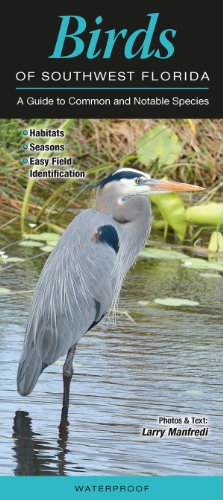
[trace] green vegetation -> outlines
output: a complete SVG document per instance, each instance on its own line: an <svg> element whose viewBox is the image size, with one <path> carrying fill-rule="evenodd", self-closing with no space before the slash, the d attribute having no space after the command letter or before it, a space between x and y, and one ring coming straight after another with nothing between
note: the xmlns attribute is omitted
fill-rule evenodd
<svg viewBox="0 0 223 500"><path fill-rule="evenodd" d="M74 210L85 208L91 204L91 194L85 192L86 185L93 184L107 174L120 167L129 167L147 171L153 177L166 178L203 186L207 190L195 195L187 194L182 197L175 193L152 196L154 219L152 236L155 240L176 241L198 244L213 252L223 252L222 234L223 220L223 161L222 157L223 139L223 120L151 120L147 119L133 120L74 120L15 120L0 120L0 186L0 230L21 227L23 235L29 233L38 238L38 233L43 231L60 234L74 215ZM66 131L66 156L74 157L74 169L86 171L87 179L62 180L28 179L27 173L28 167L21 162L24 156L22 129L36 126L46 128L60 128ZM45 238L45 252L53 246L49 238ZM39 158L52 154L40 152ZM48 143L59 142L58 138L49 140ZM39 144L47 141L43 139L38 139Z"/></svg>

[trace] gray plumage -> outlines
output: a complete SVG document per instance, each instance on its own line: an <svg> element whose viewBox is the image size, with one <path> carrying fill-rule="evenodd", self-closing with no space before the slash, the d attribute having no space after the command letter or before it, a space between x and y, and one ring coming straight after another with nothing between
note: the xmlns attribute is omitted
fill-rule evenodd
<svg viewBox="0 0 223 500"><path fill-rule="evenodd" d="M67 362L71 363L75 350L76 345L84 334L96 324L108 311L117 302L123 281L129 269L134 262L150 231L151 221L151 211L150 202L145 195L151 191L157 181L151 179L148 175L132 169L121 169L101 182L98 187L96 199L96 209L86 209L71 222L63 234L48 259L42 271L33 296L28 321L23 350L19 364L17 381L19 394L24 395L30 394L44 368L53 363L61 356L73 349Z"/></svg>
<svg viewBox="0 0 223 500"><path fill-rule="evenodd" d="M117 222L110 216L89 208L76 217L69 225L49 257L42 271L34 293L29 316L24 347L18 370L18 391L23 395L27 395L32 391L43 368L55 362L58 358L66 353L71 346L78 342L83 335L88 331L92 323L97 322L106 314L115 298L117 300L122 283L126 273L134 261L147 236L149 225L149 219L139 240L138 235L140 227L138 225L131 230L131 242L126 237L127 224ZM97 229L106 224L111 225L117 230L121 251L116 254L115 250L107 244L92 239ZM149 201L140 197L139 201L148 204L147 209L149 212ZM100 310L96 317L96 310L95 301L100 304ZM129 221L130 227L134 224Z"/></svg>

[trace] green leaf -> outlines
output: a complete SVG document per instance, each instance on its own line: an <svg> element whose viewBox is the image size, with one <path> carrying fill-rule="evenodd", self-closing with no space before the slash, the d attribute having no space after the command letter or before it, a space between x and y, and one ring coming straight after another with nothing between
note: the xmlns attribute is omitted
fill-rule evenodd
<svg viewBox="0 0 223 500"><path fill-rule="evenodd" d="M199 304L199 302L186 299L176 298L172 298L169 297L165 298L158 298L154 300L154 302L160 305L168 306L172 307L187 306L198 306Z"/></svg>
<svg viewBox="0 0 223 500"><path fill-rule="evenodd" d="M164 260L187 260L188 256L180 252L169 249L149 248L151 247L147 248L144 248L140 253L140 257L147 258L159 259Z"/></svg>
<svg viewBox="0 0 223 500"><path fill-rule="evenodd" d="M56 240L54 241L52 240L48 241L47 239L46 243L48 246L52 246L53 247L57 245L57 241Z"/></svg>
<svg viewBox="0 0 223 500"><path fill-rule="evenodd" d="M180 240L183 241L185 237L187 227L186 216L185 218L186 212L183 202L180 196L176 193L165 193L167 194L154 195L150 195L150 198L153 203L157 205L163 218L172 228L177 233Z"/></svg>
<svg viewBox="0 0 223 500"><path fill-rule="evenodd" d="M6 259L7 261L8 255L2 252L1 252L0 256L0 260L4 262Z"/></svg>
<svg viewBox="0 0 223 500"><path fill-rule="evenodd" d="M218 203L213 202L206 204L187 208L186 213L186 219L190 224L199 225L210 225L214 226L223 225L223 203Z"/></svg>
<svg viewBox="0 0 223 500"><path fill-rule="evenodd" d="M47 252L51 252L53 249L53 247L49 245L44 245L46 246L42 246L41 249L42 251Z"/></svg>
<svg viewBox="0 0 223 500"><path fill-rule="evenodd" d="M200 276L206 278L212 278L210 279L215 278L213 279L217 278L221 278L222 280L222 276L220 274L216 273L207 272L205 273L201 273Z"/></svg>
<svg viewBox="0 0 223 500"><path fill-rule="evenodd" d="M139 301L136 303L141 306L144 306L149 305L149 301L143 300Z"/></svg>
<svg viewBox="0 0 223 500"><path fill-rule="evenodd" d="M207 269L209 264L208 261L205 260L200 258L190 258L186 260L185 260L183 264L181 264L185 267L197 269Z"/></svg>
<svg viewBox="0 0 223 500"><path fill-rule="evenodd" d="M19 243L19 246L28 247L40 247L44 244L38 241L26 240L27 241L23 241Z"/></svg>
<svg viewBox="0 0 223 500"><path fill-rule="evenodd" d="M209 241L208 249L209 251L218 253L219 252L223 252L223 236L220 232L216 231L215 231L211 234L210 243Z"/></svg>
<svg viewBox="0 0 223 500"><path fill-rule="evenodd" d="M6 294L10 294L11 292L11 290L7 288L1 287L0 288L0 296L2 293L2 295Z"/></svg>
<svg viewBox="0 0 223 500"><path fill-rule="evenodd" d="M13 263L17 263L25 261L25 259L24 258L14 257L9 257L5 258L3 262L5 263L9 263L9 262Z"/></svg>
<svg viewBox="0 0 223 500"><path fill-rule="evenodd" d="M174 163L177 159L181 153L182 147L176 134L172 130L172 129L163 125L159 125L146 132L142 135L138 141L136 148L138 157L140 162L146 166L149 166L150 163L157 161L158 166L166 165L170 165Z"/></svg>
<svg viewBox="0 0 223 500"><path fill-rule="evenodd" d="M185 267L187 267L189 269L200 269L215 270L223 272L223 265L215 263L209 262L206 260L199 258L191 258L189 259L184 261L182 265Z"/></svg>
<svg viewBox="0 0 223 500"><path fill-rule="evenodd" d="M43 232L39 234L23 234L24 239L28 240L39 241L45 241L43 242L51 241L58 242L60 238L60 234L51 232Z"/></svg>

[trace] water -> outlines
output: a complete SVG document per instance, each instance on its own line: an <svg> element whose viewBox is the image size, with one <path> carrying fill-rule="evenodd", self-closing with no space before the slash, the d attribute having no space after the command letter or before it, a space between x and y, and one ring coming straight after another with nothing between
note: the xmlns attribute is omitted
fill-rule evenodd
<svg viewBox="0 0 223 500"><path fill-rule="evenodd" d="M25 399L18 395L16 389L16 372L23 340L31 294L23 291L33 289L44 261L42 257L0 273L0 285L19 293L0 296L0 475L223 475L223 418L222 414L223 396L222 388L223 372L222 337L223 329L222 322L223 278L215 279L200 277L200 271L183 268L178 261L139 260L128 276L121 298L120 309L129 313L135 324L124 314L119 315L117 327L105 320L81 340L75 356L75 373L72 383L68 427L63 433L58 430L62 397L62 363L51 366L42 374L33 393ZM157 421L159 416L173 417L204 416L209 420L209 435L205 438L159 438L142 436L142 427L163 428ZM193 308L167 308L153 304L154 298L167 296L189 298L199 302L200 306ZM20 255L30 257L40 251L20 247ZM149 300L148 306L137 303L143 300ZM15 249L11 249L11 254L15 255Z"/></svg>

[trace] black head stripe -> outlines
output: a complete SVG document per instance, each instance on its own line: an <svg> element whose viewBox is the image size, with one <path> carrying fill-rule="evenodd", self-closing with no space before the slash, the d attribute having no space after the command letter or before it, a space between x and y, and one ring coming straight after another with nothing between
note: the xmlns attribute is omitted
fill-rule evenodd
<svg viewBox="0 0 223 500"><path fill-rule="evenodd" d="M105 226L100 226L97 231L98 235L97 242L105 243L115 250L116 254L118 252L119 248L119 239L118 234L115 228L111 225L103 225Z"/></svg>
<svg viewBox="0 0 223 500"><path fill-rule="evenodd" d="M122 179L133 179L137 177L143 177L143 173L134 172L127 169L119 172L117 172L113 174L111 174L104 179L98 184L101 188L108 183L114 181L118 181Z"/></svg>
<svg viewBox="0 0 223 500"><path fill-rule="evenodd" d="M134 172L127 169L120 172L116 172L115 174L110 174L106 177L100 181L94 184L88 186L83 192L87 192L93 189L98 187L102 188L108 183L114 181L118 181L121 179L133 179L137 177L142 178L144 177L143 173Z"/></svg>

